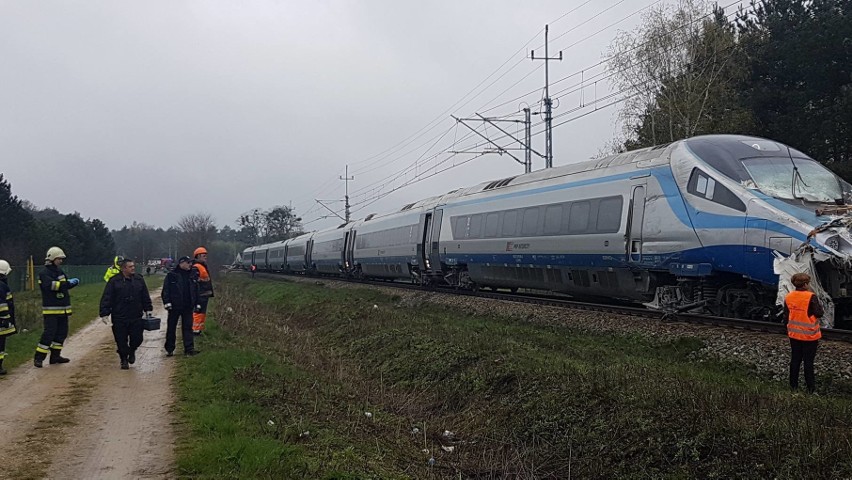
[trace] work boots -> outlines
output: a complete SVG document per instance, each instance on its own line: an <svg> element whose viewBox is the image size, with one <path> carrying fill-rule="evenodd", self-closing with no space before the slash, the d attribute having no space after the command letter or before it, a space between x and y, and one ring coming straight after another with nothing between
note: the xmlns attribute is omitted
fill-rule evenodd
<svg viewBox="0 0 852 480"><path fill-rule="evenodd" d="M129 364L134 364L136 360L135 351L136 350L129 352L128 358L127 360Z"/></svg>
<svg viewBox="0 0 852 480"><path fill-rule="evenodd" d="M0 375L6 375L7 373L8 372L4 369L3 368L3 359L0 359Z"/></svg>
<svg viewBox="0 0 852 480"><path fill-rule="evenodd" d="M47 354L46 353L38 352L38 350L35 354L34 359L34 366L38 368L42 368L43 366L43 362L47 356Z"/></svg>
<svg viewBox="0 0 852 480"><path fill-rule="evenodd" d="M69 359L61 356L61 351L57 349L51 349L51 352L49 362L51 364L58 364L69 363L70 361Z"/></svg>

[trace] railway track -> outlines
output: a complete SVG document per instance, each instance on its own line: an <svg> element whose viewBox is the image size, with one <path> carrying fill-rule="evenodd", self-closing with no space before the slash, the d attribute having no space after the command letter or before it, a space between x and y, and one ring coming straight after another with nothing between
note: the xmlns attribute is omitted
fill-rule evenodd
<svg viewBox="0 0 852 480"><path fill-rule="evenodd" d="M426 290L420 285L389 281L359 280L336 277L308 277L297 274L275 273L259 273L255 274L263 278L278 279L289 277L321 280L325 279L366 285L425 291L506 301L563 308L642 317L663 321L687 323L721 327L773 334L786 335L786 326L779 323L723 317L690 313L673 313L632 306L614 305L579 301L532 293L512 293L460 290L449 288L437 288ZM852 330L822 328L822 339L852 343Z"/></svg>

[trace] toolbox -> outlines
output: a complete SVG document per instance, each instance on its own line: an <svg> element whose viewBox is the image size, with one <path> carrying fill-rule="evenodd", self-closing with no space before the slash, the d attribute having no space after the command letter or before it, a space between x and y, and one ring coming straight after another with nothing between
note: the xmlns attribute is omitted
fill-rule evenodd
<svg viewBox="0 0 852 480"><path fill-rule="evenodd" d="M149 331L160 330L161 320L159 317L148 316L143 318L143 326L144 330Z"/></svg>

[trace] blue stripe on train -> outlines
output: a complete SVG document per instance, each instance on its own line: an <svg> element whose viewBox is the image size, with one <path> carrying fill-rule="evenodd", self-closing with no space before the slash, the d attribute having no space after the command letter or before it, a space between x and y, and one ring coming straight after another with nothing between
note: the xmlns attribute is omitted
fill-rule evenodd
<svg viewBox="0 0 852 480"><path fill-rule="evenodd" d="M726 272L744 276L763 283L772 285L777 283L777 277L773 271L773 255L770 249L758 247L756 251L748 251L741 245L719 245L653 255L643 255L640 262L628 263L624 255L596 254L528 254L510 253L488 254L441 254L442 264L453 265L490 264L494 266L512 265L593 268L632 268L639 267L643 269L668 271L673 264L686 263L693 264L708 263L712 265L714 272ZM360 264L387 264L407 263L411 261L411 257L368 257L357 259Z"/></svg>
<svg viewBox="0 0 852 480"><path fill-rule="evenodd" d="M641 170L620 174L530 189L517 192L512 192L487 198L475 199L447 204L444 208L448 209L463 206L485 203L494 201L527 196L580 187L614 182L624 180L643 175L652 175L660 184L671 210L681 223L690 228L705 229L745 229L745 215L720 215L702 211L699 216L697 210L684 200L679 189L669 166L664 166L645 170ZM807 238L806 234L772 220L767 220L766 230L782 234L803 241Z"/></svg>

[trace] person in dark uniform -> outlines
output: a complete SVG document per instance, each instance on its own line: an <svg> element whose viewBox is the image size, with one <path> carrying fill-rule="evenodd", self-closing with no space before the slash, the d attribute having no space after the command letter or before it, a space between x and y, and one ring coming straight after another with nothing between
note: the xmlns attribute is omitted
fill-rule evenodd
<svg viewBox="0 0 852 480"><path fill-rule="evenodd" d="M111 278L105 288L100 303L100 317L106 324L106 317L112 316L112 328L117 347L117 352L120 358L121 369L128 369L130 364L136 363L136 350L141 344L143 340L143 316L145 312L150 313L153 309L152 302L144 278L135 273L135 263L129 259L124 259L120 264L121 273Z"/></svg>
<svg viewBox="0 0 852 480"><path fill-rule="evenodd" d="M176 267L167 274L163 287L161 297L165 307L168 312L165 348L168 357L172 357L176 346L176 334L178 321L180 321L183 345L185 355L190 356L200 353L194 347L193 320L193 313L198 302L197 285L193 278L192 265L192 258L185 256L180 258Z"/></svg>
<svg viewBox="0 0 852 480"><path fill-rule="evenodd" d="M46 254L45 266L38 275L38 282L42 297L42 303L44 327L43 333L37 346L33 364L38 368L42 368L44 359L50 354L49 364L58 364L69 363L69 359L61 356L61 351L69 330L69 317L72 313L69 291L79 284L79 279L75 278L68 279L60 267L64 261L66 257L62 249L58 247L51 247Z"/></svg>
<svg viewBox="0 0 852 480"><path fill-rule="evenodd" d="M8 276L12 269L9 263L4 260L0 260L0 375L4 375L8 372L3 368L3 364L6 354L5 349L7 337L16 333L15 308L11 289L8 284Z"/></svg>

